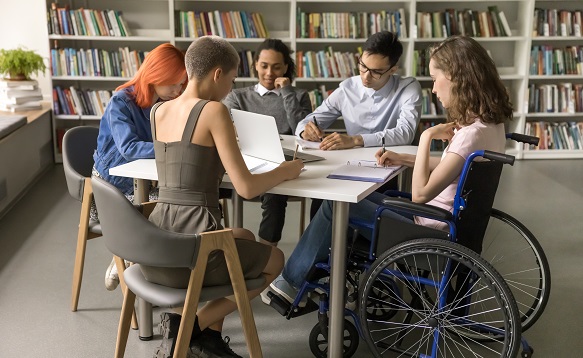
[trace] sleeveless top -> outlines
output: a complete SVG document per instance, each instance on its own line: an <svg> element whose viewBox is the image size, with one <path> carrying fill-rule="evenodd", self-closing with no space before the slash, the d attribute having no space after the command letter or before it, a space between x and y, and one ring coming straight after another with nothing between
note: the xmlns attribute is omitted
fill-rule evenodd
<svg viewBox="0 0 583 358"><path fill-rule="evenodd" d="M157 103L151 110L150 118L158 176L159 194L159 201L148 219L159 227L170 231L184 233L196 233L222 229L221 220L221 212L219 208L219 188L225 171L216 148L198 145L191 142L198 119L203 108L209 101L200 99L191 110L180 142L161 142L156 139L155 111L163 103Z"/></svg>

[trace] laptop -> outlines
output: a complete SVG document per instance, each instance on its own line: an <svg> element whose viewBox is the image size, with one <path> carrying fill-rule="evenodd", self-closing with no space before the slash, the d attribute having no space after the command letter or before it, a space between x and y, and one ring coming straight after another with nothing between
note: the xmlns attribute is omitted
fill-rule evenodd
<svg viewBox="0 0 583 358"><path fill-rule="evenodd" d="M282 148L279 135L274 117L235 109L231 109L231 115L238 135L240 149L242 154L276 163L280 163L286 160L293 160L294 150ZM304 163L309 162L324 160L325 158L315 155L308 154L298 151L295 158L301 159Z"/></svg>

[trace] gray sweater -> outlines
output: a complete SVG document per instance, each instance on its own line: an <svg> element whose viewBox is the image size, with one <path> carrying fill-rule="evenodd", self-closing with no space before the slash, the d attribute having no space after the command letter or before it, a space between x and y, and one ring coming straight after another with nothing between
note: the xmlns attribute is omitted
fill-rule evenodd
<svg viewBox="0 0 583 358"><path fill-rule="evenodd" d="M222 102L230 109L237 109L267 115L275 117L278 130L280 134L293 134L298 123L308 115L312 110L311 104L307 91L290 86L282 87L280 94L268 93L263 96L259 95L255 90L255 85L243 88L233 89Z"/></svg>

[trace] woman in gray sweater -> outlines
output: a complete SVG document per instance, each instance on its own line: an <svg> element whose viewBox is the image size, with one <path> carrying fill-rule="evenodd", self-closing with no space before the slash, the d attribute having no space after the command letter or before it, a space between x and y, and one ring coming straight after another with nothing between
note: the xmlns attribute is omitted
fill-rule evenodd
<svg viewBox="0 0 583 358"><path fill-rule="evenodd" d="M290 49L279 39L267 39L257 47L254 56L254 70L259 80L257 84L247 87L232 90L222 102L230 109L236 109L263 114L275 117L278 130L280 134L293 134L298 123L312 111L311 103L307 92L291 85L295 75L295 64ZM285 219L285 214L287 203L287 196L272 194L264 194L260 196L263 212L258 234L261 242L276 246L281 237Z"/></svg>

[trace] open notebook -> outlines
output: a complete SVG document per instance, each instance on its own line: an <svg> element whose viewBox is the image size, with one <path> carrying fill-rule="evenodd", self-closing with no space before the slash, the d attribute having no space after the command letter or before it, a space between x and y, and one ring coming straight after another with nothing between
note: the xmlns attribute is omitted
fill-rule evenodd
<svg viewBox="0 0 583 358"><path fill-rule="evenodd" d="M402 166L389 166L385 167L376 165L376 161L368 160L349 160L346 165L340 166L327 176L327 178L336 179L360 181L373 182L386 182L390 176L399 170Z"/></svg>

